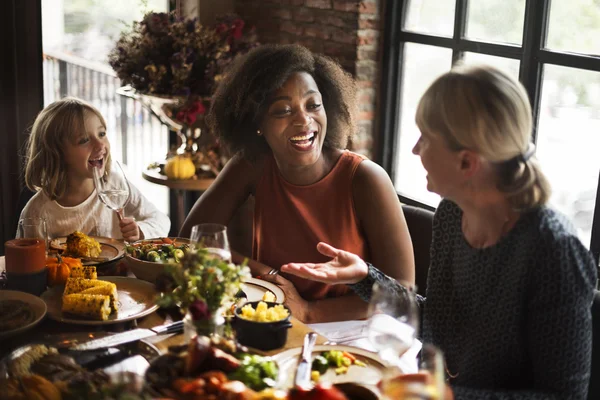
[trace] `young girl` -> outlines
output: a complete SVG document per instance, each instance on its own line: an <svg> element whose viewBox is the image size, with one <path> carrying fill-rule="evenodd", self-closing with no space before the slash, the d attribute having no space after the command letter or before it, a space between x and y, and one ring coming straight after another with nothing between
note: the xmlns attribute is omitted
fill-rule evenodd
<svg viewBox="0 0 600 400"><path fill-rule="evenodd" d="M117 214L101 202L97 195L93 180L93 168L99 168L100 174L111 180L110 167L111 163L110 144L106 135L106 122L98 110L82 100L70 97L54 102L41 111L35 121L27 146L25 177L28 188L37 192L29 201L22 211L21 218L40 217L46 219L49 238L65 236L77 230L89 235L108 237L130 241L167 235L170 227L170 220L142 195L140 191L130 183L130 197L123 213L125 217L120 220Z"/></svg>

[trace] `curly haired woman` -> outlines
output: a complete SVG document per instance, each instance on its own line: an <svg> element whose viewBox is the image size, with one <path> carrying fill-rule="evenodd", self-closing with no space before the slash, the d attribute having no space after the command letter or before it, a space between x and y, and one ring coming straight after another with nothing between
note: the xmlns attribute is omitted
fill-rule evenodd
<svg viewBox="0 0 600 400"><path fill-rule="evenodd" d="M275 275L274 281L284 289L287 304L295 317L305 322L319 322L365 318L368 305L343 285L328 285L289 275L276 273L282 265L292 261L323 262L328 259L316 250L316 243L326 241L375 263L388 275L406 281L414 281L414 262L411 241L402 210L392 183L383 169L364 157L344 149L355 130L354 120L356 93L354 80L335 61L297 45L266 45L254 49L234 64L217 88L208 117L208 124L234 155L211 186L196 203L181 230L181 235L188 236L193 225L200 223L219 223L227 225L236 211L252 194L255 198L252 259L249 264L254 275ZM243 256L234 252L234 261L241 261Z"/></svg>

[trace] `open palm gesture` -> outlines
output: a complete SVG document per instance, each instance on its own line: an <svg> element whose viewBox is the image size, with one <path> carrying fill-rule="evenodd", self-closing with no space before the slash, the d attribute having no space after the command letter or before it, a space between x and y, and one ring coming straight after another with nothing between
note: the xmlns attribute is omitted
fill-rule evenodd
<svg viewBox="0 0 600 400"><path fill-rule="evenodd" d="M360 257L352 253L335 248L321 241L317 246L317 250L325 256L332 257L331 261L323 263L292 263L286 264L281 267L281 271L298 276L303 278L330 284L350 284L358 282L366 277L368 273L368 266Z"/></svg>

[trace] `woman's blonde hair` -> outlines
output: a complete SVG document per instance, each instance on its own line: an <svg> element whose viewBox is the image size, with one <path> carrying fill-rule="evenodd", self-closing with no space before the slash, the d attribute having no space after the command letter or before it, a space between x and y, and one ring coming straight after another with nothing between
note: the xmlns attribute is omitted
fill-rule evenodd
<svg viewBox="0 0 600 400"><path fill-rule="evenodd" d="M525 210L546 204L550 195L550 185L541 170L538 162L532 155L534 147L530 142L532 130L532 120L531 109L526 91L519 82L497 69L489 66L476 66L457 65L449 72L438 78L427 90L419 102L416 114L416 123L421 131L442 136L453 151L468 149L475 151L494 164L497 172L497 188L506 195L512 206L518 210Z"/></svg>
<svg viewBox="0 0 600 400"><path fill-rule="evenodd" d="M106 130L106 123L102 115L96 108L84 101L73 97L67 97L52 103L43 109L38 115L33 125L32 130L27 142L26 153L25 181L28 188L35 191L42 190L52 201L60 198L65 192L67 183L66 166L64 159L64 148L67 141L75 144L81 133L86 134L85 121L85 112L90 112L96 115ZM107 159L105 170L107 174L110 164L110 153Z"/></svg>

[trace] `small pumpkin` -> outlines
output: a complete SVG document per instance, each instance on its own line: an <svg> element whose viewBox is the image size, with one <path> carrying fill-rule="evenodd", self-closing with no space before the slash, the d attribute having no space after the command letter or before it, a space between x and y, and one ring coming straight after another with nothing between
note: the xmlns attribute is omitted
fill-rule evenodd
<svg viewBox="0 0 600 400"><path fill-rule="evenodd" d="M31 375L18 378L12 378L0 381L1 386L6 398L16 400L61 400L62 396L60 390L51 382L39 375Z"/></svg>
<svg viewBox="0 0 600 400"><path fill-rule="evenodd" d="M196 170L194 163L190 157L182 155L178 155L173 157L168 160L165 166L165 173L169 179L188 179L192 178L195 174Z"/></svg>
<svg viewBox="0 0 600 400"><path fill-rule="evenodd" d="M47 281L49 286L64 285L66 281L70 274L71 268L75 266L82 266L81 260L77 258L65 257L61 257L58 253L56 257L47 257L47 270L48 268Z"/></svg>

